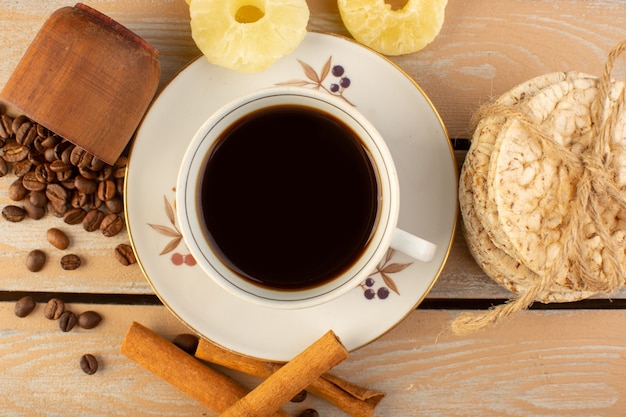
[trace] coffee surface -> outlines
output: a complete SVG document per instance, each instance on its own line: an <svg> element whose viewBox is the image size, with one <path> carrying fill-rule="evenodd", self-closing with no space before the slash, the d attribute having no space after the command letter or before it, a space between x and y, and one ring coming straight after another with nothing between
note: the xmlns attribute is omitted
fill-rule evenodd
<svg viewBox="0 0 626 417"><path fill-rule="evenodd" d="M217 141L210 154L201 183L201 207L209 241L231 269L248 280L260 285L287 290L317 286L333 278L352 265L366 247L376 219L378 204L378 188L376 174L367 150L358 137L350 128L331 115L309 108L294 106L276 106L256 111L235 122Z"/></svg>

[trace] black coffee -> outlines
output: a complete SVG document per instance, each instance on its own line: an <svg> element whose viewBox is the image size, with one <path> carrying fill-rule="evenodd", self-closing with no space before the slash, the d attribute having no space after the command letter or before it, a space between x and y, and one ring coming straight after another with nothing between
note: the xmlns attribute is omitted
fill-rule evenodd
<svg viewBox="0 0 626 417"><path fill-rule="evenodd" d="M310 108L295 106L276 106L257 111L235 122L217 141L208 160L201 185L201 206L210 243L234 272L257 284L286 290L299 289L319 285L335 277L353 264L366 247L376 218L378 206L378 190L377 179L369 153L355 133L346 125L331 115Z"/></svg>

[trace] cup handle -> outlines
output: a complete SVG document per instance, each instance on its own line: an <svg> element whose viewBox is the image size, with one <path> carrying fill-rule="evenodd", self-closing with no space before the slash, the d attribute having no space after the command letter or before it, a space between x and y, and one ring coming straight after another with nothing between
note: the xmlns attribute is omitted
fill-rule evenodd
<svg viewBox="0 0 626 417"><path fill-rule="evenodd" d="M425 262L429 262L433 259L437 246L433 243L413 235L401 229L396 228L392 237L391 247L415 259Z"/></svg>

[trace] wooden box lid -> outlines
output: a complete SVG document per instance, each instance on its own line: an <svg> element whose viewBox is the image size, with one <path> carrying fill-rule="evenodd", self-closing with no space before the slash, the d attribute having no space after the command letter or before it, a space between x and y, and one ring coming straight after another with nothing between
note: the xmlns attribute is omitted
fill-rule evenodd
<svg viewBox="0 0 626 417"><path fill-rule="evenodd" d="M44 24L20 61L1 93L0 97L10 113L24 114L32 119L107 163L113 164L128 144L154 96L160 80L160 68L157 50L139 36L107 16L79 2L73 7L64 7L54 12Z"/></svg>

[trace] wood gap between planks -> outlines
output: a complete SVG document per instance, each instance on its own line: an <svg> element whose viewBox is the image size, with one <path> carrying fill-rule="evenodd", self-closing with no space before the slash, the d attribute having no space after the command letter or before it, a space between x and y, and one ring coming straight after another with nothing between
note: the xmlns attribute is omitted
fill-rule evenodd
<svg viewBox="0 0 626 417"><path fill-rule="evenodd" d="M45 303L52 298L58 298L69 304L97 304L151 306L158 306L163 305L158 296L149 294L110 294L70 293L19 291L0 291L0 302L14 302L24 296L31 295L37 303ZM453 299L435 298L427 298L416 308L422 310L486 310L494 306L506 303L508 299L494 298L483 298L471 299L457 298ZM545 304L541 303L535 303L531 306L530 310L575 310L579 309L596 310L605 310L626 309L626 299L599 299L591 298L574 302Z"/></svg>

